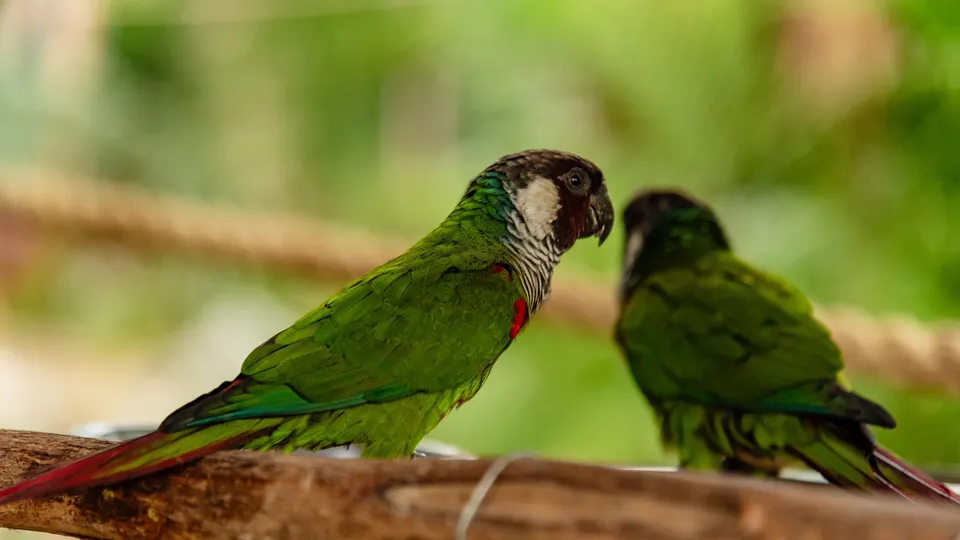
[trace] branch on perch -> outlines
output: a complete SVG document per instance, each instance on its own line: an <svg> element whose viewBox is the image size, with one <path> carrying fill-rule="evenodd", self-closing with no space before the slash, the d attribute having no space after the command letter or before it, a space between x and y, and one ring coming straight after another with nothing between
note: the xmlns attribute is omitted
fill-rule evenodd
<svg viewBox="0 0 960 540"><path fill-rule="evenodd" d="M392 461L336 460L255 452L224 452L167 474L156 475L122 486L0 506L0 526L100 539L241 540L361 539L368 540L447 540L452 538L459 513L490 462L485 460L402 460ZM845 540L856 537L877 540L952 540L960 531L960 513L946 508L922 507L889 497L854 495L829 488L687 473L635 472L560 462L529 460L513 463L498 479L475 518L469 533L470 540L612 540L645 538L662 540L711 539L778 539ZM7 485L46 465L81 456L110 445L104 441L33 432L0 431L0 483Z"/></svg>

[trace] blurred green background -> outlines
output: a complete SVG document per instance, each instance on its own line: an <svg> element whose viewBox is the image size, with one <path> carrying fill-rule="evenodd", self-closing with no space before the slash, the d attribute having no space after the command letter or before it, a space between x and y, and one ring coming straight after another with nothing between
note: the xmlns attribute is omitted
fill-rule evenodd
<svg viewBox="0 0 960 540"><path fill-rule="evenodd" d="M956 318L960 304L960 118L960 14L954 0L810 1L705 0L700 2L479 0L188 0L7 0L0 3L0 164L7 170L36 167L70 171L107 183L136 185L167 195L256 210L314 216L385 234L417 238L439 222L458 200L471 176L502 154L542 146L588 155L605 170L614 201L621 206L638 187L678 185L715 204L744 258L791 279L821 305L854 305L869 312L907 312L925 320ZM136 253L110 245L79 244L0 216L0 371L0 421L7 427L68 431L72 425L97 420L156 422L175 407L234 375L247 351L333 292L338 285L180 256ZM447 419L431 436L481 454L528 450L552 457L607 462L664 463L650 418L608 336L560 329L542 321L532 325L499 362L483 393ZM902 427L877 434L897 451L922 463L960 462L960 404L935 391L855 378L858 388L891 408ZM566 256L557 274L613 285L620 251L620 229L603 250L581 245Z"/></svg>

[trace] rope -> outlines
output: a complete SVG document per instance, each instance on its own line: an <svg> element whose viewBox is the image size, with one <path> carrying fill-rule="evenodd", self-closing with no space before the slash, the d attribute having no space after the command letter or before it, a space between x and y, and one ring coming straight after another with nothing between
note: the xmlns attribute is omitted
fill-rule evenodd
<svg viewBox="0 0 960 540"><path fill-rule="evenodd" d="M0 171L0 212L35 222L42 227L79 238L117 241L135 249L154 249L189 253L205 258L216 258L294 272L316 278L345 281L356 277L401 252L411 243L404 239L379 236L326 221L254 213L244 209L210 205L149 193L140 189L107 184L45 171L7 171ZM944 323L926 327L911 317L899 315L877 319L851 308L818 309L818 314L843 350L850 372L873 375L908 386L935 388L960 394L960 323ZM611 337L615 313L614 288L586 277L554 280L553 291L539 318Z"/></svg>
<svg viewBox="0 0 960 540"><path fill-rule="evenodd" d="M318 2L313 5L309 4L289 6L242 4L237 9L223 10L218 2L201 2L191 5L176 16L152 16L130 15L109 21L109 26L124 27L153 26L197 26L254 25L280 21L313 19L334 16L346 16L377 12L401 10L411 8L444 6L444 0L365 0L345 0L340 2Z"/></svg>

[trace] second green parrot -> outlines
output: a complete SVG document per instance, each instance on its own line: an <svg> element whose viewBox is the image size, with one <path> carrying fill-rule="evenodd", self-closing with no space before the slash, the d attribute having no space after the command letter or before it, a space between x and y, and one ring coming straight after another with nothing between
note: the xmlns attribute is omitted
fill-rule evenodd
<svg viewBox="0 0 960 540"><path fill-rule="evenodd" d="M883 407L850 390L842 378L843 358L827 329L813 316L811 306L802 293L777 277L753 268L736 257L716 216L707 206L680 192L651 190L634 197L623 213L626 236L616 339L629 364L634 379L656 414L664 444L678 453L681 467L774 476L785 466L802 463L822 474L829 482L847 488L900 494L904 497L958 503L960 499L948 487L926 475L876 443L868 426L895 427L895 420Z"/></svg>
<svg viewBox="0 0 960 540"><path fill-rule="evenodd" d="M450 215L433 231L403 254L352 282L320 306L249 353L237 377L171 413L154 432L0 490L0 503L57 493L72 488L116 483L188 462L221 449L318 449L349 444L361 444L366 458L394 458L412 455L419 441L451 410L475 396L496 360L513 341L549 294L552 273L562 254L582 238L597 236L602 244L612 227L613 211L601 170L587 159L565 152L538 150L504 156L476 177Z"/></svg>

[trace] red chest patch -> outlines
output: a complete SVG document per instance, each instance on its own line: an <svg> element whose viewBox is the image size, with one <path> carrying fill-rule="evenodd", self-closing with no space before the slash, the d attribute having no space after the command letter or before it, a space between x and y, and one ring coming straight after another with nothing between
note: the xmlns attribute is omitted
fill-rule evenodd
<svg viewBox="0 0 960 540"><path fill-rule="evenodd" d="M515 338L526 321L527 315L527 305L524 299L520 298L514 302L514 312L513 323L511 327L509 336L512 341Z"/></svg>
<svg viewBox="0 0 960 540"><path fill-rule="evenodd" d="M514 314L511 328L510 329L509 337L512 341L516 337L526 321L527 317L527 303L522 297L514 302ZM513 272L503 265L495 264L489 268L489 272L495 274L506 272L507 281L513 281Z"/></svg>
<svg viewBox="0 0 960 540"><path fill-rule="evenodd" d="M506 271L506 268L502 265L497 264L489 268L490 273L500 273ZM507 272L507 277L508 281L513 281L513 276L511 272Z"/></svg>

